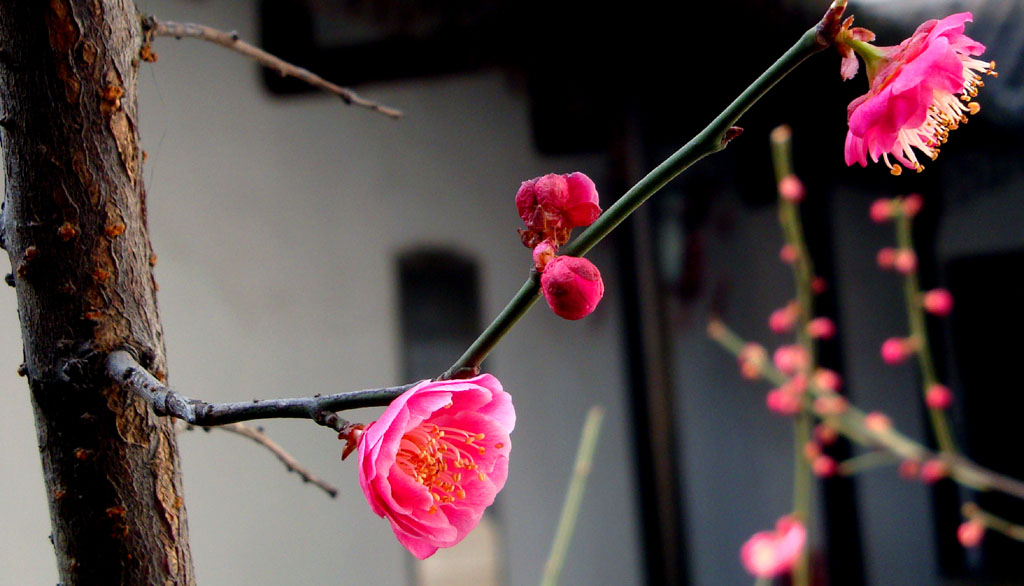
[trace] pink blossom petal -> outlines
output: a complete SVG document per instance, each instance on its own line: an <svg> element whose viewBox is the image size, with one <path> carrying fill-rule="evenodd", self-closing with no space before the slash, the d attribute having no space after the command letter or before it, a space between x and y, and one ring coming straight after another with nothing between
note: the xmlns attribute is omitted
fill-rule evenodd
<svg viewBox="0 0 1024 586"><path fill-rule="evenodd" d="M510 397L493 376L485 374L469 379L454 381L422 381L392 402L379 420L368 425L359 439L359 482L372 511L388 520L399 542L420 559L431 556L438 548L451 546L461 541L476 525L507 479L510 444L509 434L516 421Z"/></svg>

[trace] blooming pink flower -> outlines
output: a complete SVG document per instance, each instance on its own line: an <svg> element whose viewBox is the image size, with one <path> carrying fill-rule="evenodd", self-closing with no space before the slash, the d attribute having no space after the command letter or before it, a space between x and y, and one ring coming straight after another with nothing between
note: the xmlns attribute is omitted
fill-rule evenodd
<svg viewBox="0 0 1024 586"><path fill-rule="evenodd" d="M994 74L995 63L972 58L986 51L984 45L963 34L965 23L973 20L969 11L952 15L940 20L930 20L919 26L912 37L893 47L877 47L870 44L875 35L866 29L850 28L848 19L835 39L844 57L840 72L846 80L856 73L857 63L851 52L856 52L865 63L870 86L868 93L855 99L848 108L849 131L846 138L845 159L847 164L866 166L868 155L875 163L881 158L894 174L900 174L902 166L919 171L923 168L914 149L932 159L936 157L949 132L965 121L967 113L975 113L981 108L971 100L983 84L981 74Z"/></svg>
<svg viewBox="0 0 1024 586"><path fill-rule="evenodd" d="M946 316L951 313L953 306L953 297L949 291L945 289L939 288L925 292L922 298L922 305L926 311L938 316Z"/></svg>
<svg viewBox="0 0 1024 586"><path fill-rule="evenodd" d="M800 521L789 516L778 519L775 531L758 532L745 542L740 551L741 560L746 570L755 577L764 578L773 578L790 570L803 551L806 543L806 529Z"/></svg>
<svg viewBox="0 0 1024 586"><path fill-rule="evenodd" d="M555 248L567 242L572 228L589 225L594 222L601 212L598 202L598 193L592 180L580 171L569 174L549 174L523 182L515 198L517 210L526 225L526 230L519 230L523 244L532 249L543 240L551 240Z"/></svg>
<svg viewBox="0 0 1024 586"><path fill-rule="evenodd" d="M604 286L599 270L588 260L581 257L557 256L546 265L541 277L541 290L550 308L559 316L569 320L578 320L592 313L603 296Z"/></svg>
<svg viewBox="0 0 1024 586"><path fill-rule="evenodd" d="M388 519L399 542L418 558L425 559L439 548L456 545L477 525L486 507L491 505L507 479L510 437L516 418L510 395L503 390L499 381L491 375L484 374L470 379L421 382L393 401L378 420L367 426L359 440L358 448L360 485L373 513Z"/></svg>

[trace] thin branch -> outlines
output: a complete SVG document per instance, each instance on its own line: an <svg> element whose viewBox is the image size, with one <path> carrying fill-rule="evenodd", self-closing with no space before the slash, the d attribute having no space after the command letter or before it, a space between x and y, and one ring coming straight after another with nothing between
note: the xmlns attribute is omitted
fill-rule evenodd
<svg viewBox="0 0 1024 586"><path fill-rule="evenodd" d="M239 422L212 428L203 429L219 429L245 437L263 446L273 453L284 465L288 471L297 473L304 482L311 483L326 492L330 497L335 498L339 492L337 488L316 476L285 450L259 429L250 426Z"/></svg>
<svg viewBox="0 0 1024 586"><path fill-rule="evenodd" d="M338 411L367 407L385 406L417 383L393 387L371 389L308 397L248 401L244 402L210 403L190 398L175 391L163 384L137 362L132 355L120 349L109 354L106 363L106 372L111 379L141 396L151 405L157 414L174 417L198 426L216 426L257 419L288 418L310 419L319 424L339 431L346 423L336 415Z"/></svg>
<svg viewBox="0 0 1024 586"><path fill-rule="evenodd" d="M541 586L557 586L562 569L576 525L595 451L604 414L604 408L594 405L588 412L582 429L572 474L555 535L543 573L541 581Z"/></svg>
<svg viewBox="0 0 1024 586"><path fill-rule="evenodd" d="M293 77L329 93L337 95L347 104L363 107L396 119L402 117L402 112L363 98L353 91L333 83L304 68L298 67L241 40L237 32L227 32L199 24L162 21L152 16L148 16L143 19L143 26L146 34L147 44L155 36L182 38L194 38L211 42L235 51L284 76Z"/></svg>
<svg viewBox="0 0 1024 586"><path fill-rule="evenodd" d="M735 127L740 117L780 80L806 59L830 46L846 0L836 0L819 24L805 32L793 46L748 87L723 111L698 134L627 191L592 224L564 248L563 255L583 256L649 198L690 166L706 156L722 150L742 130ZM461 356L439 379L463 378L477 373L482 362L501 339L538 300L540 283L539 276L534 271L507 305Z"/></svg>

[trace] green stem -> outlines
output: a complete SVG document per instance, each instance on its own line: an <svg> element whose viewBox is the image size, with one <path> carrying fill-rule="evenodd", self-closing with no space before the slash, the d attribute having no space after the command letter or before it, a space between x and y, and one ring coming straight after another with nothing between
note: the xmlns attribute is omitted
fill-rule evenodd
<svg viewBox="0 0 1024 586"><path fill-rule="evenodd" d="M797 343L807 351L809 359L803 373L809 382L816 367L816 345L808 330L808 325L813 314L813 304L811 286L813 267L803 234L797 203L782 197L780 192L779 203L779 220L787 243L797 251L797 258L792 271L799 310L796 334ZM812 505L811 491L813 480L810 464L804 455L803 448L811 440L813 421L810 398L806 394L801 400L801 408L794 421L794 473L793 486L794 514L805 526L809 525ZM772 157L777 183L794 174L792 160L791 133L788 127L782 126L775 129L771 134ZM810 560L807 547L803 551L793 570L793 585L798 586L808 586L810 582Z"/></svg>
<svg viewBox="0 0 1024 586"><path fill-rule="evenodd" d="M587 478L590 472L604 413L603 407L595 406L588 411L582 431L572 475L563 506L557 529L544 570L541 582L541 586L553 586L557 585L565 559L574 531L585 490Z"/></svg>
<svg viewBox="0 0 1024 586"><path fill-rule="evenodd" d="M729 132L743 114L780 80L808 57L831 45L828 35L817 26L810 29L702 131L632 187L600 216L597 220L561 251L564 255L583 256L650 197L695 162L708 155L723 150L735 133ZM477 372L481 363L500 340L532 306L538 298L539 278L532 275L505 308L454 364L438 378L443 379L457 378Z"/></svg>
<svg viewBox="0 0 1024 586"><path fill-rule="evenodd" d="M915 345L916 353L922 377L922 392L926 398L929 387L939 383L929 345L924 311L921 302L921 290L916 269L906 274L904 280L904 295L911 337ZM945 412L941 409L929 408L929 419L941 452L952 454L956 452L956 448ZM902 204L895 220L897 244L900 249L913 251L912 222L911 218L902 212Z"/></svg>

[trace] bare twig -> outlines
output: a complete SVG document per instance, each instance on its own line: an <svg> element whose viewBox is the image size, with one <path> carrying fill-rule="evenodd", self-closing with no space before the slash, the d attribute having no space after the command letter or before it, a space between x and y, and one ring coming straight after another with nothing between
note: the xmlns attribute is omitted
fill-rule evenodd
<svg viewBox="0 0 1024 586"><path fill-rule="evenodd" d="M326 492L330 497L335 498L338 493L338 489L329 483L321 479L311 472L279 445L259 429L250 426L239 422L212 428L203 429L219 429L246 437L263 446L273 453L285 466L288 471L297 473L304 482L311 483Z"/></svg>
<svg viewBox="0 0 1024 586"><path fill-rule="evenodd" d="M153 408L157 414L171 416L199 426L216 426L257 419L288 418L310 419L317 423L338 431L348 423L336 416L338 411L365 407L386 406L416 383L393 387L362 390L319 396L222 403L209 403L182 395L163 384L137 362L131 354L125 351L115 351L108 355L106 362L106 371L113 380L144 398Z"/></svg>
<svg viewBox="0 0 1024 586"><path fill-rule="evenodd" d="M360 106L396 119L402 117L402 112L363 98L350 89L339 86L305 69L287 62L259 48L240 40L238 33L221 31L208 26L192 23L182 23L159 20L152 16L148 16L143 19L143 25L146 35L146 49L153 36L184 38L194 38L212 42L242 54L263 66L276 71L282 75L296 78L310 85L339 96L346 104Z"/></svg>
<svg viewBox="0 0 1024 586"><path fill-rule="evenodd" d="M555 535L543 573L541 581L541 586L557 586L559 578L579 515L579 510L582 502L604 415L604 409L596 404L588 411L581 434L572 474Z"/></svg>

